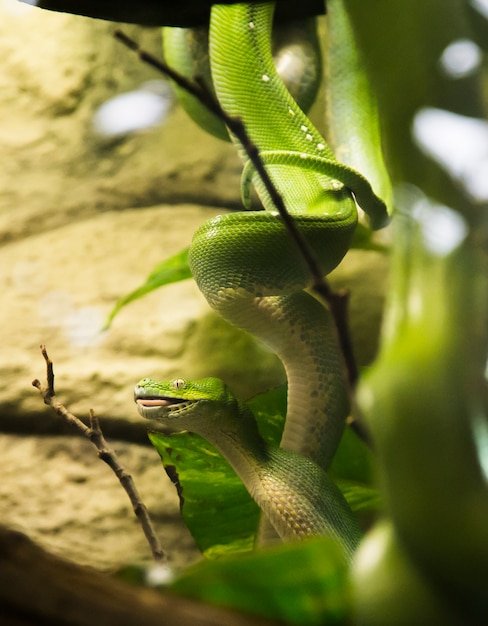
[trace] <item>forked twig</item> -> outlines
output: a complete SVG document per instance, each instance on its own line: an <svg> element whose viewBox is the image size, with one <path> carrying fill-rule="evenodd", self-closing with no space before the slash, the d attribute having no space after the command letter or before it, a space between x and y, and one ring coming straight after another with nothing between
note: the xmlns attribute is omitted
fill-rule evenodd
<svg viewBox="0 0 488 626"><path fill-rule="evenodd" d="M146 508L138 492L132 477L120 463L114 450L110 448L104 437L98 420L93 411L90 409L90 426L85 425L83 421L68 410L56 397L54 387L54 372L53 363L47 353L45 345L40 345L41 351L46 363L46 377L47 383L45 388L37 378L32 383L39 391L45 403L68 423L78 429L96 448L99 458L107 464L115 474L129 497L133 509L150 547L154 560L160 564L166 563L166 556L160 544Z"/></svg>

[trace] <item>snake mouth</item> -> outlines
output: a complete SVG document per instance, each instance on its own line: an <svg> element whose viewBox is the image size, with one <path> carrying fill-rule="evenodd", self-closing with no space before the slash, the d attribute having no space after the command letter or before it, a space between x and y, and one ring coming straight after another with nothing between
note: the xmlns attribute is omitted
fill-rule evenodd
<svg viewBox="0 0 488 626"><path fill-rule="evenodd" d="M167 396L151 395L145 395L142 393L138 393L136 389L134 396L134 400L137 406L139 413L145 418L149 419L168 418L172 411L178 412L186 407L193 402L183 398L176 398Z"/></svg>
<svg viewBox="0 0 488 626"><path fill-rule="evenodd" d="M140 406L147 407L170 407L174 405L183 403L186 400L175 398L170 398L162 396L136 396L135 399L136 403Z"/></svg>

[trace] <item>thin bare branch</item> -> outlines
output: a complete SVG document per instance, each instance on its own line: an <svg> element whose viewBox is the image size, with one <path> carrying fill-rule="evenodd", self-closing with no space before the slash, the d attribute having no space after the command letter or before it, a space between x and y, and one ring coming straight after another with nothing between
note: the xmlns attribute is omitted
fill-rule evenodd
<svg viewBox="0 0 488 626"><path fill-rule="evenodd" d="M54 372L53 363L49 357L45 345L40 345L41 351L46 363L46 373L47 383L45 387L37 378L31 384L38 389L45 404L47 405L68 423L78 429L96 448L99 458L107 464L116 475L129 498L135 514L141 526L155 561L161 564L166 563L167 559L158 539L147 510L139 494L132 477L120 463L114 450L110 448L104 437L98 420L92 410L90 410L90 426L86 425L82 420L68 410L57 398L54 393Z"/></svg>

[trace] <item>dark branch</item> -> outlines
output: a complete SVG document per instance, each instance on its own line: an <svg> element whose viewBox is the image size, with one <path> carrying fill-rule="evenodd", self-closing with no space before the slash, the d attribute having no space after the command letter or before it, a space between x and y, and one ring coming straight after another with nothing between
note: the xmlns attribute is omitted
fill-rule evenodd
<svg viewBox="0 0 488 626"><path fill-rule="evenodd" d="M111 625L124 626L278 626L284 622L269 621L256 615L247 615L222 607L215 607L180 596L165 590L157 591L126 583L90 568L81 566L46 552L21 533L0 526L0 613L2 626L107 626Z"/></svg>

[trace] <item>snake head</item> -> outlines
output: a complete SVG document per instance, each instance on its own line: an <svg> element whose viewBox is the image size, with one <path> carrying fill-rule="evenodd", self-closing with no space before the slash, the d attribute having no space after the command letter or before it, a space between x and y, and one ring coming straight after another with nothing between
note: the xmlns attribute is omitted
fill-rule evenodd
<svg viewBox="0 0 488 626"><path fill-rule="evenodd" d="M147 419L156 420L181 429L192 429L192 420L199 418L204 414L212 414L221 403L236 402L227 387L219 378L207 378L193 381L180 378L170 381L160 382L146 377L136 384L134 392L134 399L141 416Z"/></svg>

